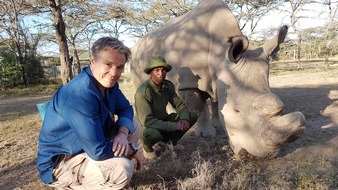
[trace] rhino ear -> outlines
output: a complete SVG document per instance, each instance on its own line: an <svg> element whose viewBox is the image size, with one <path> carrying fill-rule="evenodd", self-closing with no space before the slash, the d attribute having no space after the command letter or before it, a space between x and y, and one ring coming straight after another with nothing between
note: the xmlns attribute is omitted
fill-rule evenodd
<svg viewBox="0 0 338 190"><path fill-rule="evenodd" d="M229 38L228 42L232 45L231 46L229 49L227 56L229 60L230 61L236 63L241 59L243 53L247 50L249 43L247 37L243 36L237 36Z"/></svg>
<svg viewBox="0 0 338 190"><path fill-rule="evenodd" d="M273 54L278 52L279 50L279 45L284 42L284 40L288 31L288 26L285 25L280 28L279 28L277 36L276 36L264 44L263 47L264 53L268 56L272 55Z"/></svg>

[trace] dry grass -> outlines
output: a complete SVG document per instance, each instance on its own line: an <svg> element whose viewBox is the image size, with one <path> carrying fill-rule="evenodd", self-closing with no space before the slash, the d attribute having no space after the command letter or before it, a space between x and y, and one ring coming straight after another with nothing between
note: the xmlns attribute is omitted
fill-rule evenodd
<svg viewBox="0 0 338 190"><path fill-rule="evenodd" d="M193 132L186 134L180 143L186 146L184 150L176 151L177 159L167 154L160 159L152 162L146 160L143 170L135 173L127 190L142 190L163 189L167 190L176 189L182 190L241 189L249 190L264 189L282 190L305 189L338 189L338 160L330 157L330 153L323 154L319 157L304 157L296 152L290 157L286 156L270 161L247 161L237 160L230 149L223 129L217 128L217 137L212 139L198 138L194 136ZM8 97L0 99L0 189L4 190L21 189L48 189L40 181L35 167L37 144L37 138L41 124L41 120L35 104L48 100L51 96L50 89L38 95L34 92L49 88L39 87L38 89L23 90L27 92L18 92L14 94L25 94L21 96L12 98ZM131 83L121 81L120 86L133 105L133 96L135 89ZM1 91L0 98L5 96ZM28 90L34 94L27 93Z"/></svg>

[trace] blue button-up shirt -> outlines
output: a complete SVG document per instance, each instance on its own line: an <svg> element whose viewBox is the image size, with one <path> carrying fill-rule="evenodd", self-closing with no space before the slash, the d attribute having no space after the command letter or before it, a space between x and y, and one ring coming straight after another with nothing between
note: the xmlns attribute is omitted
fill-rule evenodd
<svg viewBox="0 0 338 190"><path fill-rule="evenodd" d="M86 68L67 84L62 87L54 94L47 110L39 136L39 140L37 165L42 181L47 184L53 182L52 171L57 163L59 155L64 154L71 155L75 155L83 152L87 153L89 157L95 160L103 160L114 157L112 150L112 143L108 138L109 133L116 127L124 126L133 132L133 109L129 102L119 88L117 83L111 88L106 88L106 100L104 100L97 83L89 67ZM112 118L113 115L117 115L118 119L115 123Z"/></svg>

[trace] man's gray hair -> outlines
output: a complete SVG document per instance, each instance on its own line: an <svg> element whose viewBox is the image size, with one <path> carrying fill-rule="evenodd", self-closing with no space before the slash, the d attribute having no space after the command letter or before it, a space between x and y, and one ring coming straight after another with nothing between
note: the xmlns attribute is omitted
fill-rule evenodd
<svg viewBox="0 0 338 190"><path fill-rule="evenodd" d="M120 53L124 54L126 58L127 63L131 55L131 52L129 48L122 43L124 42L122 42L116 38L112 37L101 37L103 38L99 38L97 41L96 40L92 46L91 51L92 57L93 55L96 59L100 51L105 51L114 49Z"/></svg>

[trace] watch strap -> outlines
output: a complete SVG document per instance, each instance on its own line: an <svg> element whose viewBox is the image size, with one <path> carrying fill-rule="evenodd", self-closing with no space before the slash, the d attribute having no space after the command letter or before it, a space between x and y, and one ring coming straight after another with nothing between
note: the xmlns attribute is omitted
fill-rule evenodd
<svg viewBox="0 0 338 190"><path fill-rule="evenodd" d="M138 151L138 149L134 149L136 148L131 144L130 145L133 151L133 153L128 156L132 156L135 155Z"/></svg>

